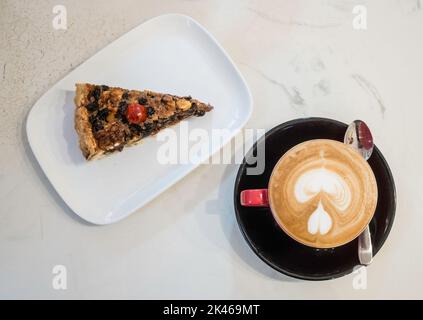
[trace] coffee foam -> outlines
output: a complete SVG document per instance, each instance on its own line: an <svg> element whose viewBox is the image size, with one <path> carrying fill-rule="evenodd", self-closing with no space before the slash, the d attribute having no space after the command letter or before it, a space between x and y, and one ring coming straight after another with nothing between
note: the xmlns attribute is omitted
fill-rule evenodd
<svg viewBox="0 0 423 320"><path fill-rule="evenodd" d="M320 248L335 247L346 243L356 238L369 222L374 213L377 201L377 186L375 177L369 165L354 149L338 141L320 139L308 141L298 145L287 152L280 160L273 171L269 184L269 198L272 210L278 223L291 237L304 244Z"/></svg>

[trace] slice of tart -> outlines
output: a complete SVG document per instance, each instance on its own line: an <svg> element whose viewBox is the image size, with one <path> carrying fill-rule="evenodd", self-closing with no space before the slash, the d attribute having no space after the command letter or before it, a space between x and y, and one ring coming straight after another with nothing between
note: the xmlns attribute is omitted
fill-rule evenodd
<svg viewBox="0 0 423 320"><path fill-rule="evenodd" d="M187 118L194 116L202 116L213 109L213 107L194 99L189 96L183 97L167 94L158 93L146 90L142 91L130 90L102 85L84 84L76 84L76 95L74 100L76 105L75 118L75 128L78 134L80 147L84 156L88 160L98 158L103 155L117 151L121 151L124 147L135 144L143 138L155 134L162 129L175 124Z"/></svg>

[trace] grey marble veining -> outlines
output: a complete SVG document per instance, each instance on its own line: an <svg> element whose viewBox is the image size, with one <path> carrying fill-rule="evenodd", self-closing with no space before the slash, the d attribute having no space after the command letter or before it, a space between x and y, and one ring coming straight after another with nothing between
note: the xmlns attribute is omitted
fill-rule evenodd
<svg viewBox="0 0 423 320"><path fill-rule="evenodd" d="M369 93L377 102L379 106L382 117L384 117L386 110L386 108L382 99L375 86L362 76L358 74L353 74L352 77L357 83L357 84Z"/></svg>

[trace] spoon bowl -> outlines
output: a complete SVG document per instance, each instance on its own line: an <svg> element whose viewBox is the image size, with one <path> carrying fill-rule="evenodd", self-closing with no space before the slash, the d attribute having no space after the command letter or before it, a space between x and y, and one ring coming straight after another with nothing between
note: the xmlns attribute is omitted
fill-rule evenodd
<svg viewBox="0 0 423 320"><path fill-rule="evenodd" d="M365 160L369 159L373 151L374 147L373 138L370 130L368 126L363 121L359 120L354 120L348 127L344 137L344 143L351 146L361 154Z"/></svg>

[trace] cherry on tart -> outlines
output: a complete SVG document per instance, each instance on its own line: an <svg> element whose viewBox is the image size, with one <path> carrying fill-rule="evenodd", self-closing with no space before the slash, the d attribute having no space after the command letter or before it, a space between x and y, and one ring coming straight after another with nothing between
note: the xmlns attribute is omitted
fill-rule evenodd
<svg viewBox="0 0 423 320"><path fill-rule="evenodd" d="M133 103L135 104L130 104L127 109L126 116L129 122L133 124L139 124L143 122L147 119L147 109L144 105Z"/></svg>

